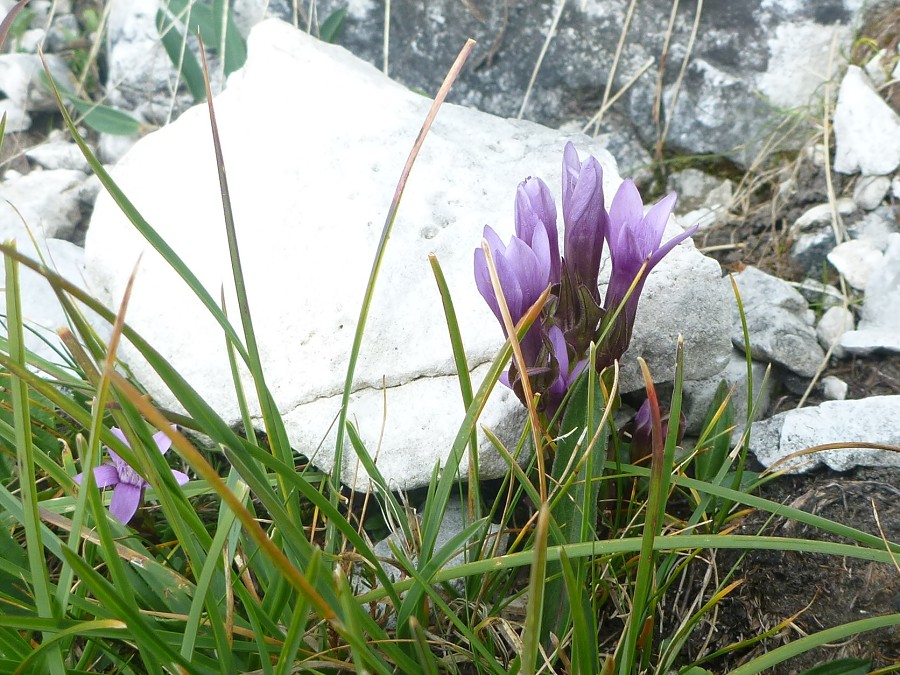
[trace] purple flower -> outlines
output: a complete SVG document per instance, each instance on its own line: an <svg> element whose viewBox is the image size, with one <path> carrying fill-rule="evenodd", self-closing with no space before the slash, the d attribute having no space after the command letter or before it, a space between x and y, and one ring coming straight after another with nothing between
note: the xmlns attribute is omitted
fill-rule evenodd
<svg viewBox="0 0 900 675"><path fill-rule="evenodd" d="M111 448L105 447L114 464L99 465L92 470L98 488L113 487L113 492L109 507L110 513L123 524L127 524L133 517L143 499L144 492L150 484L115 452ZM152 437L161 453L165 454L173 443L164 432L159 431ZM184 485L189 481L189 477L181 471L171 470L178 485ZM131 447L123 432L117 428L112 428L111 432L127 446ZM83 472L72 478L80 486L83 478Z"/></svg>
<svg viewBox="0 0 900 675"><path fill-rule="evenodd" d="M564 151L562 184L563 192L563 215L565 224L564 255L568 271L574 275L574 284L581 284L590 289L599 305L597 285L604 240L609 226L609 218L605 210L602 180L602 167L594 157L590 156L582 163L573 144L568 142Z"/></svg>
<svg viewBox="0 0 900 675"><path fill-rule="evenodd" d="M657 202L644 216L642 199L632 180L628 179L622 183L612 202L609 213L608 239L612 269L604 305L609 316L617 310L637 276L642 275L616 319L607 343L605 363L598 363L598 367L604 367L624 353L630 340L640 295L649 272L676 246L696 232L696 226L676 236L660 247L662 236L677 197L673 192ZM646 260L647 264L641 275L641 269Z"/></svg>
<svg viewBox="0 0 900 675"><path fill-rule="evenodd" d="M546 257L536 252L516 236L511 237L509 244L505 246L491 227L484 226L484 239L488 242L494 261L501 289L514 325L518 323L528 309L538 298L549 282L549 248ZM476 284L480 292L500 323L504 335L508 336L491 280L484 251L479 247L474 254L474 261ZM541 322L539 318L531 326L520 342L525 362L534 364L541 346ZM539 233L535 238L541 240Z"/></svg>
<svg viewBox="0 0 900 675"><path fill-rule="evenodd" d="M550 283L554 284L560 282L560 262L556 206L547 184L539 178L528 178L518 186L515 207L515 223L516 235L533 249L537 246L543 247L543 234L539 235L541 242L535 241L535 237L542 228L549 245Z"/></svg>

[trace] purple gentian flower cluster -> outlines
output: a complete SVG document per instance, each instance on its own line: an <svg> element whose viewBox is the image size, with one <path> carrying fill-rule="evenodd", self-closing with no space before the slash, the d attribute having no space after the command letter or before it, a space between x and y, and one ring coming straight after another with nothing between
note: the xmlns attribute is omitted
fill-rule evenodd
<svg viewBox="0 0 900 675"><path fill-rule="evenodd" d="M109 507L110 513L123 524L128 524L135 514L143 499L144 493L149 483L132 468L129 464L110 448L105 447L113 463L100 465L93 469L94 478L98 488L114 487ZM173 443L164 432L160 431L153 435L154 442L162 454L166 453ZM190 479L183 472L172 469L172 473L177 483L184 486ZM130 444L121 429L113 427L110 431L129 448ZM83 478L83 472L72 478L80 486Z"/></svg>
<svg viewBox="0 0 900 675"><path fill-rule="evenodd" d="M604 321L621 305L598 352L597 368L601 370L625 353L631 338L639 297L649 271L679 243L694 233L695 227L660 245L676 196L671 193L644 214L641 198L632 180L624 180L607 211L604 200L601 164L592 156L581 162L572 142L565 146L562 174L562 207L564 223L564 252L560 258L556 206L548 186L540 178L528 178L518 186L515 207L515 234L506 245L490 226L485 226L484 237L494 258L500 286L515 324L550 285L552 297L520 343L533 390L541 394L540 407L552 416L569 387L584 367L588 348L604 331ZM477 288L502 325L502 318L482 248L477 248L474 263ZM601 303L598 280L604 241L609 246L612 269L606 296ZM521 377L514 363L502 379L525 403ZM634 291L625 300L628 290L639 275Z"/></svg>

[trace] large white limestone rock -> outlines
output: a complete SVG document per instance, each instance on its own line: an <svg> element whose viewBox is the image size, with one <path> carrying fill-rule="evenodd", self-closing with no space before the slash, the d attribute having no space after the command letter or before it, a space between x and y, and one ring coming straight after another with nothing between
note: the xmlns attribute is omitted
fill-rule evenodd
<svg viewBox="0 0 900 675"><path fill-rule="evenodd" d="M251 309L268 383L281 411L294 448L325 469L333 467L336 417L365 286L398 176L431 102L393 82L340 48L321 43L274 19L256 27L250 37L248 61L215 102ZM453 299L476 388L501 344L501 329L474 287L472 258L484 225L490 223L507 239L512 232L515 186L528 175L542 176L557 192L565 135L530 123L506 120L447 104L440 111L408 183L380 273L356 373L349 414L392 488L426 485L437 462L444 463L464 414L440 299L427 256L433 252L443 267ZM117 305L138 255L143 254L127 318L230 423L239 421L222 333L182 282L136 232L105 193L98 200L86 241L89 281L103 301ZM217 298L223 284L230 317L237 317L207 110L201 105L137 143L112 173L130 199ZM685 242L650 275L638 315L633 353L644 355L659 380L672 379L676 334L685 333L687 379L710 377L723 367L730 352L727 303L721 290L719 266ZM521 407L512 393L498 384L480 420L513 446L521 430ZM127 346L122 353L160 405L174 406L174 398ZM595 143L583 136L576 141L583 156L591 152L603 163L606 194L612 195L619 182L613 159ZM481 476L501 476L508 467L483 437L480 446ZM369 483L349 446L344 451L343 481L363 490ZM625 389L640 386L634 365L625 368ZM679 231L672 222L667 237Z"/></svg>

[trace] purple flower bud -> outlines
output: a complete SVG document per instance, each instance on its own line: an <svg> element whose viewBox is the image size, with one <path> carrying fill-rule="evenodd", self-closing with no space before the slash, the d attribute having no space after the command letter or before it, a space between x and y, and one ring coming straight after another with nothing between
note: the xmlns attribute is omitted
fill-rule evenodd
<svg viewBox="0 0 900 675"><path fill-rule="evenodd" d="M610 205L608 239L612 269L604 305L608 315L612 315L623 301L629 289L640 273L641 277L616 318L608 339L604 357L597 367L604 367L623 354L626 350L630 341L640 295L647 277L652 269L676 246L696 232L696 226L676 236L660 247L661 239L676 199L675 193L670 194L659 201L644 215L641 197L632 180L628 179L622 183ZM647 265L642 274L641 269L646 260Z"/></svg>
<svg viewBox="0 0 900 675"><path fill-rule="evenodd" d="M632 442L631 449L631 462L637 462L651 455L653 447L652 419L650 402L648 398L638 410L633 420ZM671 430L670 425L670 416L667 410L661 407L660 412L664 442ZM676 443L681 443L686 425L686 419L683 413L679 416L679 424L677 434Z"/></svg>
<svg viewBox="0 0 900 675"><path fill-rule="evenodd" d="M532 233L531 245L516 236L512 236L509 243L505 246L490 226L485 226L484 235L492 254L501 288L513 323L517 323L537 300L550 283L551 267L550 247L545 227L536 227ZM474 270L476 282L479 291L501 324L504 334L508 337L491 280L484 249L476 248L474 254ZM537 319L520 342L526 363L533 364L537 358L541 348L541 320Z"/></svg>
<svg viewBox="0 0 900 675"><path fill-rule="evenodd" d="M548 186L539 178L528 178L519 185L516 193L515 216L516 235L533 249L536 245L535 236L541 229L545 233L549 246L550 284L557 284L560 279L560 262L556 207Z"/></svg>
<svg viewBox="0 0 900 675"><path fill-rule="evenodd" d="M604 238L608 230L609 218L605 210L602 180L602 168L597 160L591 156L581 163L574 145L570 142L566 144L563 163L563 213L565 225L564 256L569 270L574 276L574 281L591 289L599 305L599 293L596 288L601 261Z"/></svg>

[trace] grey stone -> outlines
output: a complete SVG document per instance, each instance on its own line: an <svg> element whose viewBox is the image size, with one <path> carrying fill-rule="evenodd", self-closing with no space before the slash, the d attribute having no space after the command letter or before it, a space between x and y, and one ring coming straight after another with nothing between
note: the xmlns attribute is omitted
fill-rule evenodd
<svg viewBox="0 0 900 675"><path fill-rule="evenodd" d="M0 54L0 89L6 97L0 102L0 114L5 111L8 116L5 133L30 129L31 119L28 113L35 112L57 110L57 104L51 93L43 83L41 78L44 72L40 57L35 54ZM55 54L46 54L45 58L51 74L56 82L63 88L72 87L71 75L64 60Z"/></svg>
<svg viewBox="0 0 900 675"><path fill-rule="evenodd" d="M258 25L250 35L248 60L215 102L245 275L267 383L279 405L292 445L326 471L334 465L335 430L330 428L339 408L359 307L383 221L406 155L429 109L430 101L391 81L338 46L325 45L274 19ZM471 253L481 240L483 224L492 223L506 240L512 232L515 188L526 176L537 175L558 186L565 135L530 123L505 120L448 104L442 107L408 182L374 296L351 395L349 414L392 490L428 485L436 463L444 464L464 414L443 315L427 256L436 254L450 287L474 383L480 383L503 340L501 330L474 285ZM137 234L105 193L100 193L86 238L88 271L92 289L108 304L118 303L137 256L144 251L129 309L129 322L167 358L217 412L232 424L240 420L220 328L201 308L167 264ZM224 282L227 307L236 308L221 220L221 202L205 104L185 112L176 122L141 139L113 171L113 177L143 215L217 297ZM621 371L624 392L643 386L634 357L643 355L660 381L673 377L677 334L685 334L686 378L709 377L721 370L731 349L727 332L729 313L719 265L684 241L652 272L644 288L631 346ZM512 392L497 384L478 422L512 445L522 430L522 408ZM161 405L177 406L171 394L126 344L120 354ZM594 153L604 167L604 189L612 195L619 182L611 157L598 145L583 137L575 139L582 154ZM507 461L482 437L479 462L482 477L505 475ZM365 490L370 481L347 445L341 474L346 484ZM290 112L292 125L259 125L253 121ZM358 101L367 100L367 115L359 117ZM671 221L665 239L682 231Z"/></svg>
<svg viewBox="0 0 900 675"><path fill-rule="evenodd" d="M163 47L156 24L156 15L161 6L157 3L140 0L110 0L107 28L107 97L110 104L132 112L138 112L147 121L162 125L174 118L194 102L187 92L183 81ZM216 59L210 57L210 74L213 91L218 91L221 85ZM187 48L198 54L197 39L188 31Z"/></svg>
<svg viewBox="0 0 900 675"><path fill-rule="evenodd" d="M821 276L829 253L833 250L836 244L834 233L830 226L802 234L796 238L791 248L790 258L810 276Z"/></svg>
<svg viewBox="0 0 900 675"><path fill-rule="evenodd" d="M812 327L806 319L807 305L803 297L786 282L750 266L734 276L739 289L744 307L750 339L750 352L754 359L778 364L803 377L809 378L815 374L824 357ZM734 307L731 339L734 346L741 350L745 349L744 339L737 307Z"/></svg>
<svg viewBox="0 0 900 675"><path fill-rule="evenodd" d="M629 88L614 109L625 113L648 147L654 147L663 124L669 123L667 145L689 152L723 155L747 166L752 161L785 109L803 107L819 96L833 38L837 30L839 48L850 45L854 14L859 8L859 0L824 0L814 3L758 1L704 3L700 29L678 99L674 101L674 86L687 51L696 4L681 3L676 17L663 74L662 120L655 121L658 70L672 7L670 0L647 0L637 4L622 54L614 75L612 93L621 90L650 59L652 66ZM433 92L468 36L479 42L450 100L503 116L517 115L558 4L547 2L481 2L393 0L387 73L413 89ZM589 117L600 108L628 5L618 0L588 0L565 5L524 111L526 118L555 127L568 120ZM338 42L379 68L384 67L384 5L372 1L352 3ZM344 0L320 0L315 5L319 20L347 4ZM300 24L307 25L306 2L297 6ZM281 3L284 19L293 19L291 3ZM797 146L809 135L801 131Z"/></svg>
<svg viewBox="0 0 900 675"><path fill-rule="evenodd" d="M852 173L859 172L865 175L888 175L900 166L900 117L874 89L865 74L859 67L850 65L842 81L835 110L833 123L836 142L834 170L841 173Z"/></svg>
<svg viewBox="0 0 900 675"><path fill-rule="evenodd" d="M873 443L900 445L900 396L878 396L859 400L827 401L818 406L787 411L754 425L749 447L764 466L771 467L788 455L820 445L838 443ZM900 454L883 450L852 448L843 448L822 451L791 459L777 465L777 469L786 469L791 473L803 473L823 464L836 471L846 471L857 466L900 466Z"/></svg>
<svg viewBox="0 0 900 675"><path fill-rule="evenodd" d="M834 210L830 202L813 206L806 211L792 224L791 233L804 232L814 229L821 229L820 226L824 224L830 224L833 218ZM853 199L841 198L836 201L836 209L839 214L843 216L851 215L856 210L857 206Z"/></svg>
<svg viewBox="0 0 900 675"><path fill-rule="evenodd" d="M34 171L26 175L5 180L0 186L0 235L4 238L17 238L29 228L46 238L68 238L81 218L80 203L78 193L80 188L87 176L79 171L61 170Z"/></svg>
<svg viewBox="0 0 900 675"><path fill-rule="evenodd" d="M734 390L731 400L735 407L735 434L741 434L746 424L748 392L748 375L746 357L742 351L733 350L728 363L721 373L713 377L701 380L685 381L683 389L683 410L686 422L686 432L694 436L700 432L719 385L723 381ZM765 416L771 405L773 391L777 388L777 374L773 370L766 376L767 364L756 361L752 361L753 403L757 408L753 419L759 419Z"/></svg>
<svg viewBox="0 0 900 675"><path fill-rule="evenodd" d="M858 290L865 290L872 270L880 264L883 256L877 245L866 239L856 239L841 243L832 250L827 256L828 261L841 273L852 287Z"/></svg>
<svg viewBox="0 0 900 675"><path fill-rule="evenodd" d="M890 206L878 206L849 228L851 235L855 238L867 241L882 252L887 248L890 235L899 231L898 222Z"/></svg>
<svg viewBox="0 0 900 675"><path fill-rule="evenodd" d="M26 157L46 169L63 169L76 170L86 174L90 172L88 163L80 149L74 142L58 141L49 141L26 150Z"/></svg>

